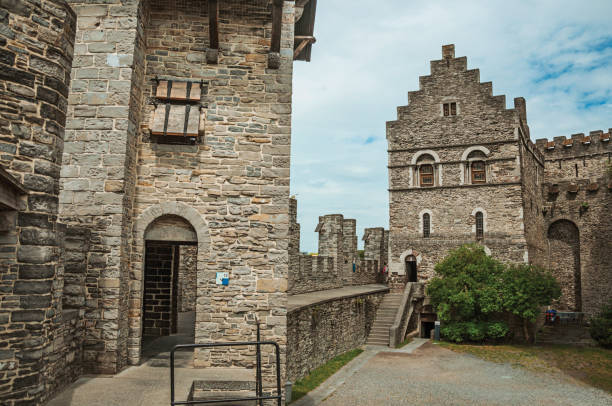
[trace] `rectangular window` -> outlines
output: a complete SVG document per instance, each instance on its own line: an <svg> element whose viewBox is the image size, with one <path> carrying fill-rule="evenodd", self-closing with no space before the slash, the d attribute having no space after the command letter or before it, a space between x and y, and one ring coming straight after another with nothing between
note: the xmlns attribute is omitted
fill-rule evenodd
<svg viewBox="0 0 612 406"><path fill-rule="evenodd" d="M482 161L474 161L471 165L471 171L472 183L485 183L486 181L485 163Z"/></svg>
<svg viewBox="0 0 612 406"><path fill-rule="evenodd" d="M457 106L456 102L451 102L453 103L444 103L443 106L443 115L446 116L456 116L457 114Z"/></svg>
<svg viewBox="0 0 612 406"><path fill-rule="evenodd" d="M484 224L483 213L481 212L477 212L475 216L476 222L476 239L478 240L482 240L484 235Z"/></svg>
<svg viewBox="0 0 612 406"><path fill-rule="evenodd" d="M433 186L434 184L434 174L433 165L427 164L429 165L422 165L420 168L420 185L423 186Z"/></svg>

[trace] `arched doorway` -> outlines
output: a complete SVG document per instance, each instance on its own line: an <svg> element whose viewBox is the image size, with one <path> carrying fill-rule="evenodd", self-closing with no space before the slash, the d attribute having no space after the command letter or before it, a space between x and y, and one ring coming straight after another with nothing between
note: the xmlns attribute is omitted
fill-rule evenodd
<svg viewBox="0 0 612 406"><path fill-rule="evenodd" d="M405 268L407 280L407 282L417 282L417 260L415 256L413 255L408 255L405 259Z"/></svg>
<svg viewBox="0 0 612 406"><path fill-rule="evenodd" d="M580 246L579 229L574 223L568 220L558 220L551 224L548 230L548 266L551 271L560 284L562 293L559 303L560 310L581 311L581 278L580 255Z"/></svg>
<svg viewBox="0 0 612 406"><path fill-rule="evenodd" d="M144 235L145 249L144 263L142 313L142 358L147 359L168 351L176 344L194 343L195 333L195 311L197 272L197 245L198 241L196 232L188 221L177 215L168 214L158 217L147 228Z"/></svg>

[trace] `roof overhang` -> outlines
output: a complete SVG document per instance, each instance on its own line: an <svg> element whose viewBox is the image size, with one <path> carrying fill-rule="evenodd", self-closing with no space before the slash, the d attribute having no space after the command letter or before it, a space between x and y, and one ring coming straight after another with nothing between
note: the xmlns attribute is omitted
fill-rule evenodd
<svg viewBox="0 0 612 406"><path fill-rule="evenodd" d="M309 62L311 59L312 44L317 41L314 36L314 29L317 1L318 0L296 0L296 18L294 36L294 60L300 60Z"/></svg>

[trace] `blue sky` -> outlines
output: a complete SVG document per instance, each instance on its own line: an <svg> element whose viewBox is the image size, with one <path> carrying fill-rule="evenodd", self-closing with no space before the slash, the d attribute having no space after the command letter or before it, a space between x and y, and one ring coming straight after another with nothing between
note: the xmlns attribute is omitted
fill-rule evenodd
<svg viewBox="0 0 612 406"><path fill-rule="evenodd" d="M317 252L317 236L314 232L319 215L341 213L347 218L356 218L359 240L365 227L388 226L388 191L385 122L396 118L396 107L406 104L408 91L418 89L418 76L429 74L429 60L441 59L441 45L455 43L456 56L467 56L469 68L480 68L481 82L492 81L494 94L504 94L509 108L514 97L526 97L528 121L533 139L612 128L612 1L478 1L326 0L318 3L312 61L294 63L293 125L291 172L291 193L298 197L298 220L302 227L301 250Z"/></svg>

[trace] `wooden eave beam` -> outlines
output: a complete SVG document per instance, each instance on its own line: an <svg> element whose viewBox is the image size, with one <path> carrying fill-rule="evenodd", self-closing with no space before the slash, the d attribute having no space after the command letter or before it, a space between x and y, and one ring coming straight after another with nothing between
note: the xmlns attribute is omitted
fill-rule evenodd
<svg viewBox="0 0 612 406"><path fill-rule="evenodd" d="M219 39L219 0L208 0L208 7L209 29L209 48L207 52L206 58L208 63L216 64L218 61Z"/></svg>
<svg viewBox="0 0 612 406"><path fill-rule="evenodd" d="M310 0L297 0L296 3L296 7L305 7Z"/></svg>
<svg viewBox="0 0 612 406"><path fill-rule="evenodd" d="M295 40L297 41L301 41L294 51L293 58L295 60L299 57L300 53L304 50L306 46L315 42L317 42L315 38L311 36L295 36Z"/></svg>
<svg viewBox="0 0 612 406"><path fill-rule="evenodd" d="M282 25L282 14L283 0L273 0L272 7L272 28L270 48L268 56L268 67L272 69L279 69L281 60L280 55L280 49Z"/></svg>
<svg viewBox="0 0 612 406"><path fill-rule="evenodd" d="M270 52L280 53L281 32L282 28L282 10L283 0L273 0L272 19L272 34L271 39Z"/></svg>

